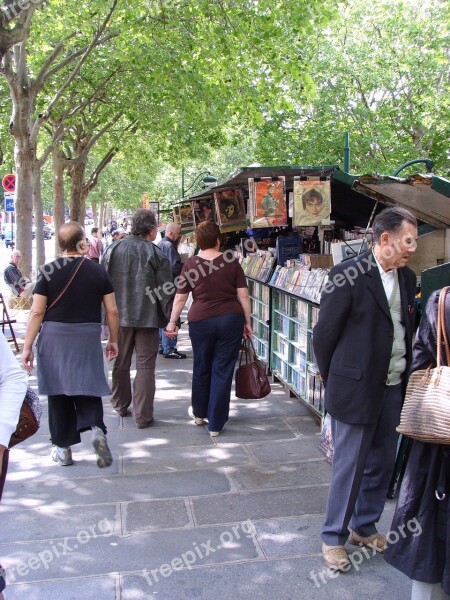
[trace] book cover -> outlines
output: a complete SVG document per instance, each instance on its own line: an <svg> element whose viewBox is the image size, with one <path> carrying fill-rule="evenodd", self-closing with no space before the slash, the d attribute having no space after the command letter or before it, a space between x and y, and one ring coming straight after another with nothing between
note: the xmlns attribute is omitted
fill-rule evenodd
<svg viewBox="0 0 450 600"><path fill-rule="evenodd" d="M197 226L201 223L206 221L210 221L215 222L215 216L214 212L213 199L205 199L193 200L192 204L193 206L193 210L195 226Z"/></svg>
<svg viewBox="0 0 450 600"><path fill-rule="evenodd" d="M285 176L276 178L267 177L256 180L253 180L253 213L251 223L252 227L271 227L287 225L287 217L285 187Z"/></svg>
<svg viewBox="0 0 450 600"><path fill-rule="evenodd" d="M293 226L329 225L331 213L331 188L330 181L310 180L303 181L299 178L295 177L293 186L294 200L294 207Z"/></svg>
<svg viewBox="0 0 450 600"><path fill-rule="evenodd" d="M216 212L220 226L233 225L246 225L246 218L244 204L241 190L237 189L233 190L227 190L214 193L215 206Z"/></svg>

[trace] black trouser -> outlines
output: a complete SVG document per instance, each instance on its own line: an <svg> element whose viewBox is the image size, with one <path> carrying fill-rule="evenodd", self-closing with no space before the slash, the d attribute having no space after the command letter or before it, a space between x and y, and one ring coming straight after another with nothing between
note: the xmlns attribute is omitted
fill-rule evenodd
<svg viewBox="0 0 450 600"><path fill-rule="evenodd" d="M90 429L94 426L98 426L106 434L106 428L103 421L103 406L101 397L87 396L76 396L54 395L48 397L48 407L50 438L53 444L60 447L67 447L81 442L80 433Z"/></svg>

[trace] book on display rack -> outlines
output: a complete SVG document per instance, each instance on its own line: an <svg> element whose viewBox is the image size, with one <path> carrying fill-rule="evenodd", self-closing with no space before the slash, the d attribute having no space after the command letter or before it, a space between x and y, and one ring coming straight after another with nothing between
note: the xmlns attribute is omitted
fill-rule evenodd
<svg viewBox="0 0 450 600"><path fill-rule="evenodd" d="M275 259L269 252L260 251L254 254L249 254L241 259L241 265L244 271L247 276L262 282L265 283L269 280L275 263Z"/></svg>
<svg viewBox="0 0 450 600"><path fill-rule="evenodd" d="M319 302L322 291L327 281L329 271L329 267L310 269L311 258L304 258L310 255L301 255L299 259L291 259L286 261L286 266L282 266L278 265L273 272L269 282L273 286L317 303Z"/></svg>

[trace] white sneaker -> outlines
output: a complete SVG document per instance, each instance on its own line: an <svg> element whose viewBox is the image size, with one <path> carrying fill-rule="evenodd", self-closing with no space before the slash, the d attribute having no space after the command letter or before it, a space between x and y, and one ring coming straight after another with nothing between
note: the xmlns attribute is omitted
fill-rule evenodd
<svg viewBox="0 0 450 600"><path fill-rule="evenodd" d="M69 447L61 447L53 446L51 453L51 458L61 466L68 466L73 464L71 448Z"/></svg>
<svg viewBox="0 0 450 600"><path fill-rule="evenodd" d="M209 431L209 433L211 437L215 437L219 436L222 431Z"/></svg>

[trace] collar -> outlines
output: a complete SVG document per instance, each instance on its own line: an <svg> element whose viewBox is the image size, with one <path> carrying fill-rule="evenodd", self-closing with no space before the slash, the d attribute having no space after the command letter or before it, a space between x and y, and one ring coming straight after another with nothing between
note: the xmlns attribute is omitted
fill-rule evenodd
<svg viewBox="0 0 450 600"><path fill-rule="evenodd" d="M386 277L386 276L390 277L394 275L394 271L396 271L396 269L390 269L386 272L378 260L374 252L372 252L373 256L378 268L381 277Z"/></svg>

